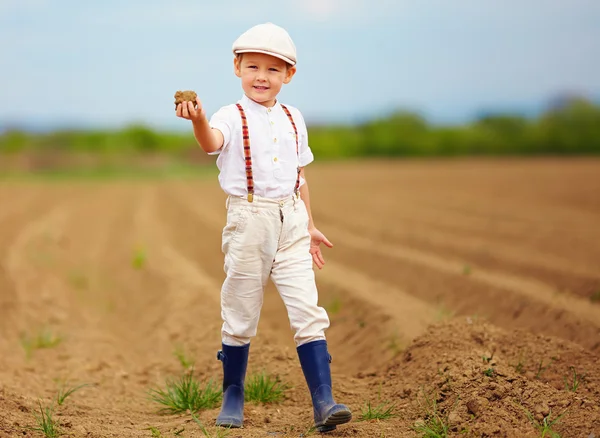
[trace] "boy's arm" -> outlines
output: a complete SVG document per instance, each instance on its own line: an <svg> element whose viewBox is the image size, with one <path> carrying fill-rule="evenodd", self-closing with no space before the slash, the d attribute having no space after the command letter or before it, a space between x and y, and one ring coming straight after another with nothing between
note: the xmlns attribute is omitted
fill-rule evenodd
<svg viewBox="0 0 600 438"><path fill-rule="evenodd" d="M308 212L309 220L308 229L314 229L315 227L312 215L310 204L310 198L308 186L308 183L304 174L304 167L301 168L300 176L304 179L304 183L299 188L301 198L306 206L307 212Z"/></svg>
<svg viewBox="0 0 600 438"><path fill-rule="evenodd" d="M197 108L194 108L194 103L189 101L177 105L176 112L176 116L192 121L194 135L197 141L204 151L208 153L215 152L223 146L224 140L223 133L217 129L211 128L204 109L199 98L196 101Z"/></svg>
<svg viewBox="0 0 600 438"><path fill-rule="evenodd" d="M321 242L330 248L334 245L315 227L311 212L309 191L308 187L308 183L304 174L304 168L301 168L300 176L304 179L304 183L299 188L301 198L305 205L308 213L309 220L308 229L311 237L310 252L317 267L321 270L325 262L320 247Z"/></svg>
<svg viewBox="0 0 600 438"><path fill-rule="evenodd" d="M210 127L209 122L205 116L202 120L192 122L194 135L197 141L204 151L208 153L214 152L222 147L224 140L223 134L220 130Z"/></svg>

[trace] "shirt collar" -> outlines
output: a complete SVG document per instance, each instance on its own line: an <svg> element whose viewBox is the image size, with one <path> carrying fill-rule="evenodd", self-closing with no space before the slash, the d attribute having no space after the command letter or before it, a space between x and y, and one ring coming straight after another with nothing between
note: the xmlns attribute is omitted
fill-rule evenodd
<svg viewBox="0 0 600 438"><path fill-rule="evenodd" d="M240 103L248 109L252 109L258 111L262 113L266 113L270 110L272 111L276 109L280 106L279 101L276 101L275 105L269 108L258 103L249 98L245 93L240 100Z"/></svg>

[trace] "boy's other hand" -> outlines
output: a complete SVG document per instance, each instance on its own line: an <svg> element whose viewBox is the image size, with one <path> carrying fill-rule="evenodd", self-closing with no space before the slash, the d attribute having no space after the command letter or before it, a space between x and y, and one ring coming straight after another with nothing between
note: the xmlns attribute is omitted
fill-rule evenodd
<svg viewBox="0 0 600 438"><path fill-rule="evenodd" d="M177 105L176 112L176 116L189 120L193 122L197 122L205 120L205 111L203 107L199 98L197 97L195 103L190 101L185 101ZM194 105L198 106L194 109Z"/></svg>
<svg viewBox="0 0 600 438"><path fill-rule="evenodd" d="M310 251L314 262L319 269L322 269L325 263L320 247L321 242L330 248L334 245L326 238L324 234L317 229L313 228L308 230L311 236Z"/></svg>

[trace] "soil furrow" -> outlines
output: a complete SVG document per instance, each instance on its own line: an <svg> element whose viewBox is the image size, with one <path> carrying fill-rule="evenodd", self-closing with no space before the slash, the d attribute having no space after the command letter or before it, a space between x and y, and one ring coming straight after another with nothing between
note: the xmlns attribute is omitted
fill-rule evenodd
<svg viewBox="0 0 600 438"><path fill-rule="evenodd" d="M600 160L472 160L334 163L311 166L307 172L316 224L336 246L324 249L325 269L316 271L321 305L327 309L332 323L328 331L335 398L351 407L355 419L332 434L341 437L415 437L414 427L433 418L425 406L424 393L432 394L452 436L468 430L472 436L540 436L533 423L564 414L552 429L562 436L600 436L599 315L596 291L600 203L595 195L600 189ZM222 372L215 353L220 347L220 288L224 277L220 235L226 220L225 197L215 181L176 180L172 181L69 182L65 184L17 183L0 189L0 436L38 436L27 427L34 426L38 399L46 406L54 401L60 385L90 384L74 393L54 412L64 436L140 438L158 434L198 437L205 436L189 414L162 415L147 393L152 388L164 389L166 380L191 373L203 383L211 379L220 385ZM243 438L306 436L312 422L312 407L282 300L270 281L265 296L257 337L252 341L247 379L262 370L289 384L282 402L272 404L245 403L245 427L228 435ZM45 324L64 337L56 346L33 350L28 358L19 339L19 329L32 329ZM372 407L395 405L397 416L384 420L358 421L369 401ZM214 436L219 404L197 414Z"/></svg>

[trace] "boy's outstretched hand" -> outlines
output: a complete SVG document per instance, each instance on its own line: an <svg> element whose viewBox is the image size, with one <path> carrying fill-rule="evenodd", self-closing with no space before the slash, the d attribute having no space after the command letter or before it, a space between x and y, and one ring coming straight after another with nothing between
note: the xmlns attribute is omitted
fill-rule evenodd
<svg viewBox="0 0 600 438"><path fill-rule="evenodd" d="M205 111L198 96L195 102L189 101L185 101L177 105L176 112L176 116L195 122L199 122L205 120ZM195 109L195 105L197 106Z"/></svg>
<svg viewBox="0 0 600 438"><path fill-rule="evenodd" d="M325 263L320 247L321 242L330 248L334 246L325 236L322 232L315 228L311 228L309 231L311 237L310 250L314 262L319 269L322 269Z"/></svg>

